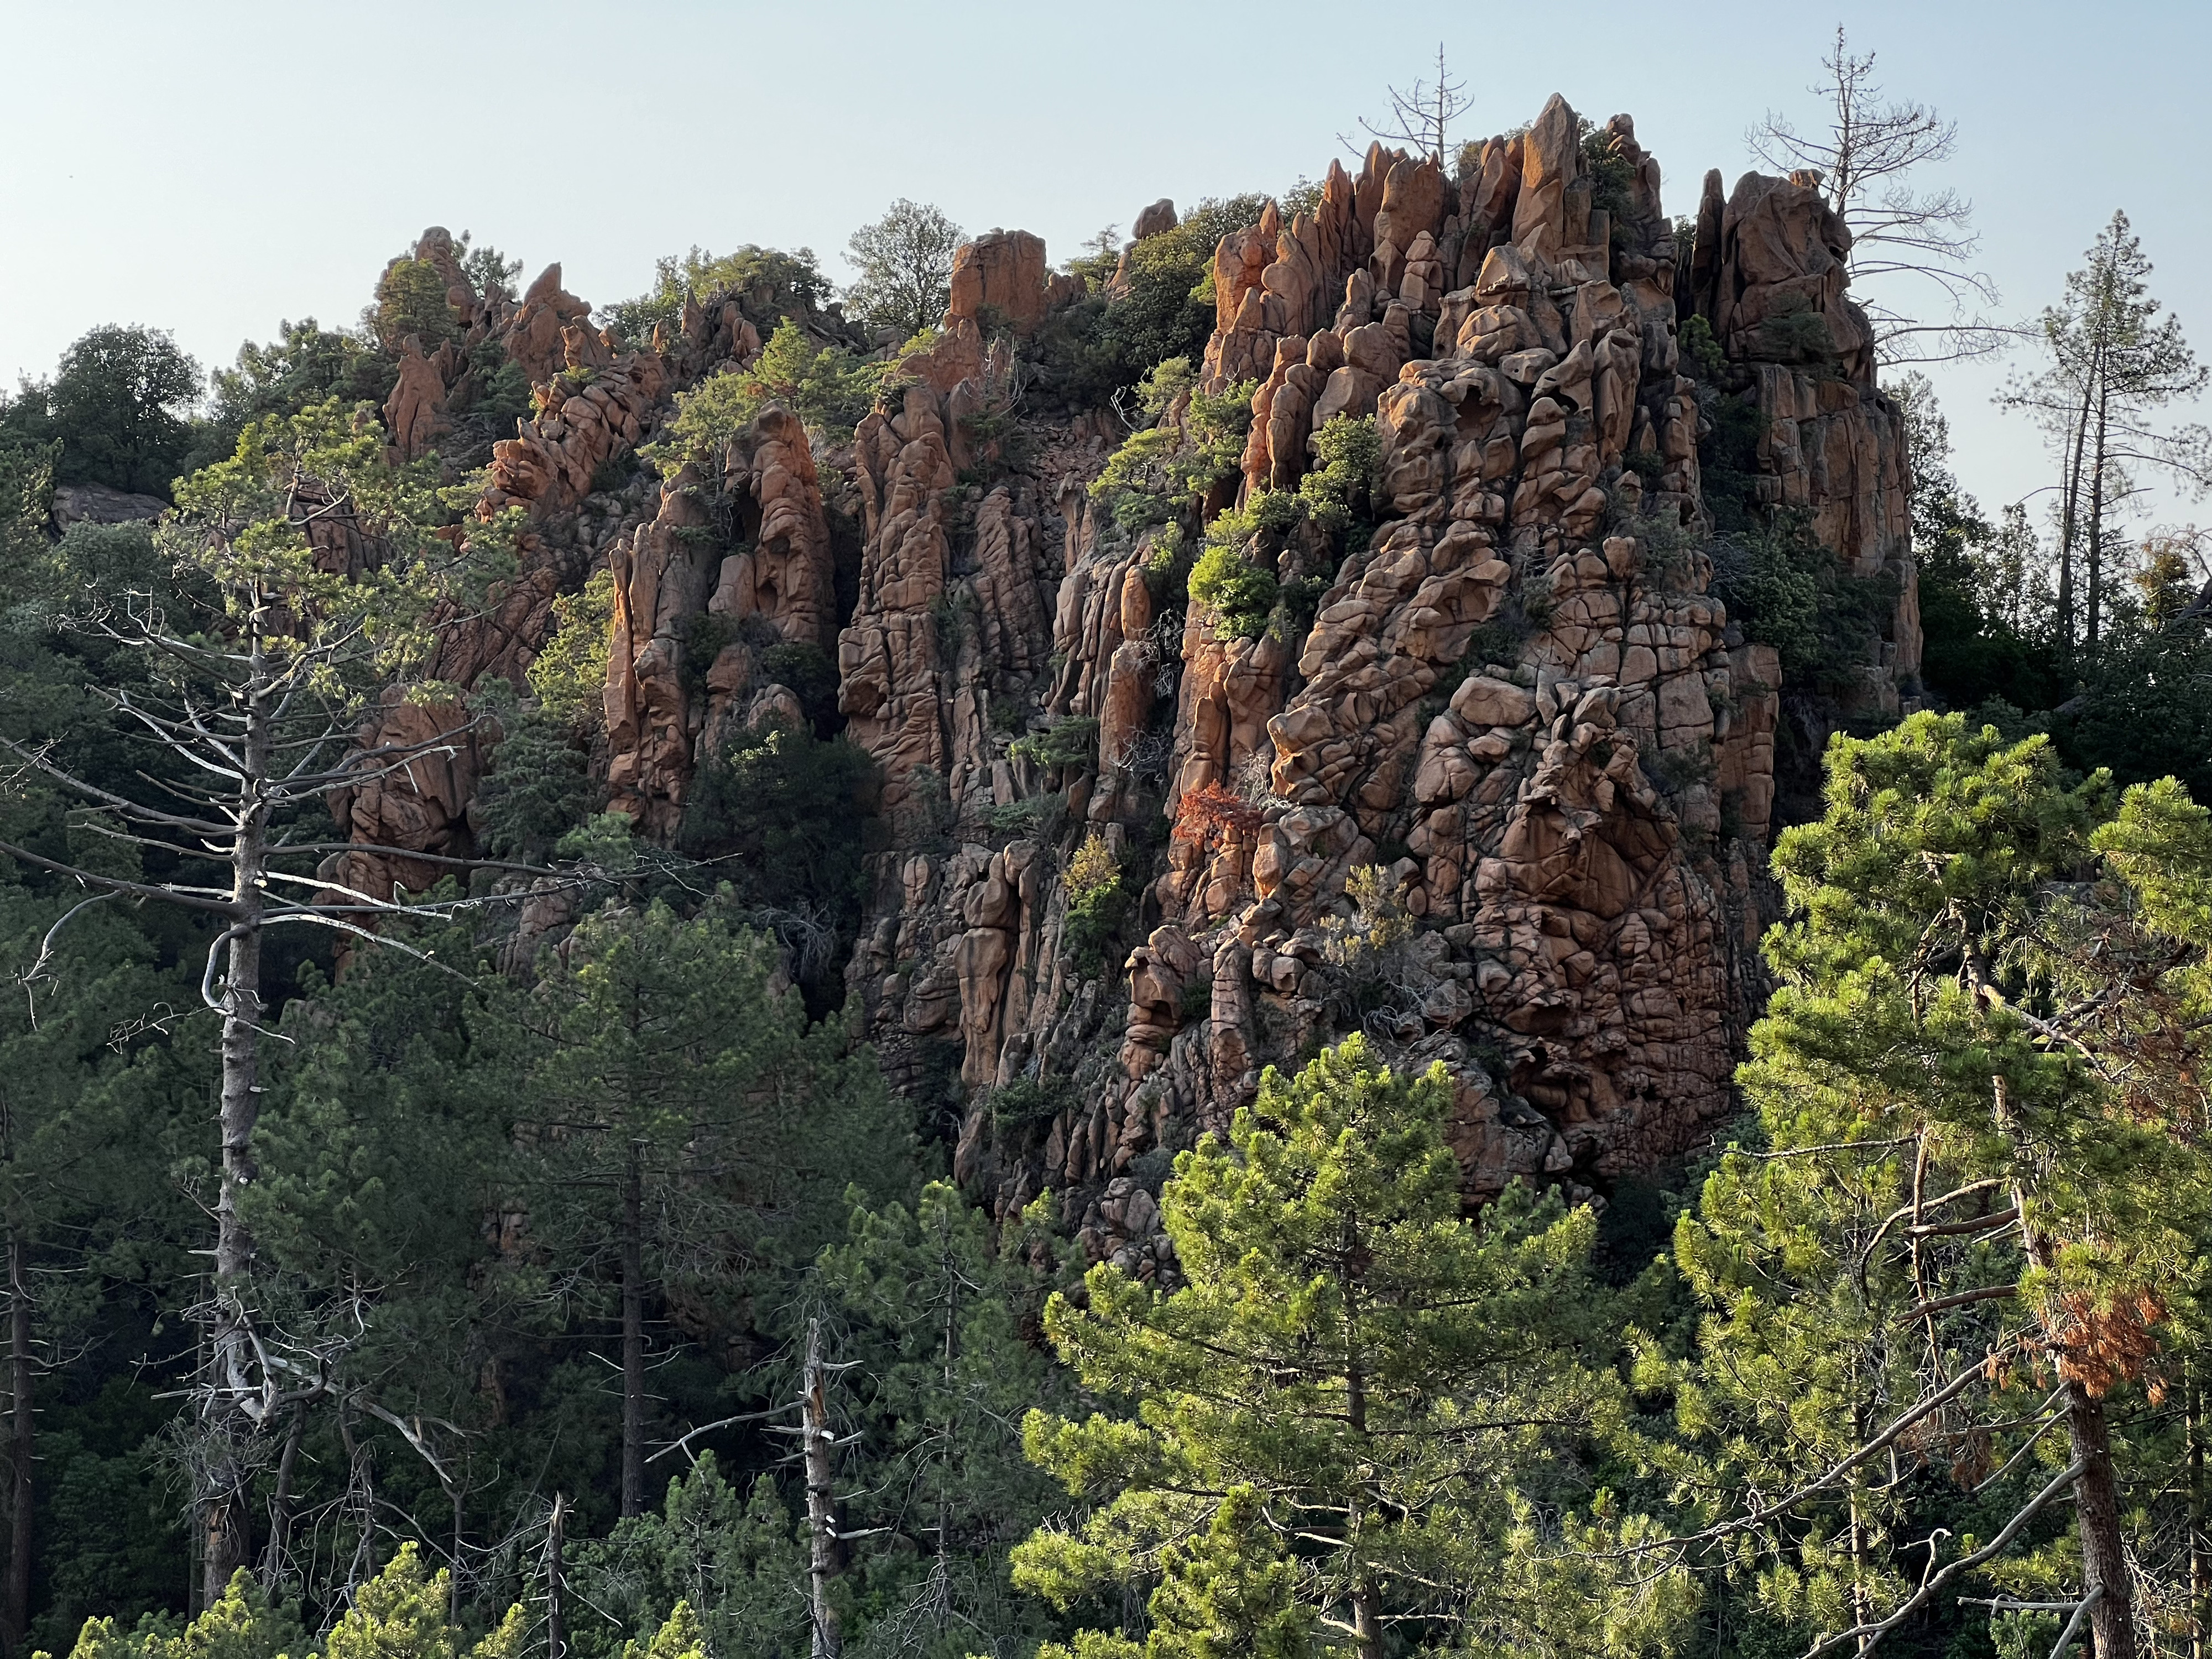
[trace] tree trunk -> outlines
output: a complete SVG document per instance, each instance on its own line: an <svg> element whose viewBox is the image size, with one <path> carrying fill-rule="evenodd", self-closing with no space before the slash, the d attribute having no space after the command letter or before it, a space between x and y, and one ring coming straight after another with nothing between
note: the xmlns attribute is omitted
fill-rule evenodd
<svg viewBox="0 0 2212 1659"><path fill-rule="evenodd" d="M643 1505L644 1346L642 1328L642 1227L641 1151L635 1139L629 1146L624 1182L622 1257L622 1321L623 1412L620 1514L626 1517L641 1515Z"/></svg>
<svg viewBox="0 0 2212 1659"><path fill-rule="evenodd" d="M2209 1583L2206 1545L2203 1395L2192 1370L2185 1375L2185 1419L2188 1516L2189 1647L2190 1659L2206 1659L2207 1649L2205 1625L2208 1592L2212 1592L2212 1583Z"/></svg>
<svg viewBox="0 0 2212 1659"><path fill-rule="evenodd" d="M202 1605L213 1607L236 1571L250 1561L249 1462L244 1455L255 1427L245 1404L256 1389L255 1366L244 1299L254 1259L253 1239L238 1213L238 1195L258 1174L252 1143L258 1113L258 1031L264 1010L260 993L261 919L264 913L268 806L262 792L271 771L272 745L268 685L260 643L255 640L245 707L238 833L233 849L234 920L231 927L223 1005L220 1126L222 1160L216 1212L215 1314L204 1408L208 1445L198 1505L204 1539Z"/></svg>
<svg viewBox="0 0 2212 1659"><path fill-rule="evenodd" d="M2104 592L2104 488L2109 449L2109 388L2100 374L2090 474L2090 502L2085 545L2087 593L2086 643L2088 653L2094 659L2100 641Z"/></svg>
<svg viewBox="0 0 2212 1659"><path fill-rule="evenodd" d="M2127 1565L2105 1405L2079 1382L2064 1382L2066 1424L2070 1449L2081 1471L2073 1484L2082 1565L2081 1595L2095 1597L2089 1620L2095 1659L2137 1659L2132 1589ZM2031 1213L2025 1186L2014 1185L2012 1199L2022 1218L2023 1245L2031 1264L2047 1272L2055 1268L2057 1252L2050 1238L2025 1220ZM2008 1124L2009 1115L2001 1082L1996 1091L1999 1123Z"/></svg>
<svg viewBox="0 0 2212 1659"><path fill-rule="evenodd" d="M833 1434L827 1409L827 1371L822 1358L820 1323L817 1318L810 1322L801 1396L803 1455L811 1545L809 1577L812 1620L811 1659L837 1659L841 1644L838 1619L829 1596L830 1583L841 1567L833 1482Z"/></svg>
<svg viewBox="0 0 2212 1659"><path fill-rule="evenodd" d="M303 1401L295 1405L277 1468L270 1506L270 1530L263 1556L260 1578L264 1591L274 1597L282 1575L289 1542L296 1466L307 1417L307 1404Z"/></svg>
<svg viewBox="0 0 2212 1659"><path fill-rule="evenodd" d="M11 1533L3 1609L0 1609L0 1638L10 1659L21 1653L27 1627L34 1535L34 1417L31 1315L24 1274L23 1244L20 1233L11 1229L7 1249L10 1304L11 1448Z"/></svg>
<svg viewBox="0 0 2212 1659"><path fill-rule="evenodd" d="M2104 1405L2080 1384L2069 1382L2066 1395L2067 1427L2072 1451L2082 1466L2075 1485L2076 1512L2083 1561L2083 1595L2101 1591L2089 1613L2095 1659L2136 1659L2137 1646L2132 1616L2132 1587L2126 1564L2118 1503Z"/></svg>
<svg viewBox="0 0 2212 1659"><path fill-rule="evenodd" d="M564 1565L563 1559L565 1507L563 1496L556 1492L549 1524L547 1598L548 1659L566 1659Z"/></svg>
<svg viewBox="0 0 2212 1659"><path fill-rule="evenodd" d="M2059 637L2062 651L2069 659L2075 642L2075 572L2080 522L2081 484L2094 390L2094 375L2091 365L2084 365L2081 402L2069 442L2060 527L2060 563L2057 602Z"/></svg>
<svg viewBox="0 0 2212 1659"><path fill-rule="evenodd" d="M1360 1449L1362 1463L1367 1463L1368 1437L1364 1353L1360 1335L1360 1287L1349 1264L1364 1254L1356 1224L1346 1222L1339 1276L1344 1306L1344 1351L1347 1427ZM1380 1659L1380 1635L1373 1584L1363 1562L1365 1495L1356 1473L1347 1500L1346 1543L1353 1556L1350 1599L1354 1644L1361 1659Z"/></svg>

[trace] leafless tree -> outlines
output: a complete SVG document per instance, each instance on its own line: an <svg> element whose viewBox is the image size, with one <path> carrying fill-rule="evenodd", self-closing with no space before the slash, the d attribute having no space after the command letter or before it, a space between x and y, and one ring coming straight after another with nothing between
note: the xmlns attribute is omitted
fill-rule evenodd
<svg viewBox="0 0 2212 1659"><path fill-rule="evenodd" d="M421 909L344 883L325 862L334 854L366 851L461 869L471 861L313 838L326 793L395 777L430 757L453 756L476 723L465 713L429 740L362 744L356 733L371 692L392 671L404 583L454 550L428 537L379 545L368 577L329 569L330 526L364 527L340 462L310 477L303 459L274 455L265 477L213 512L162 531L176 580L88 593L66 624L93 636L137 671L94 691L144 758L130 793L98 781L60 748L16 729L0 732L0 751L17 763L0 792L39 783L77 803L80 826L148 866L125 875L118 860L69 861L0 842L0 851L89 891L179 907L211 923L200 997L220 1021L219 1183L210 1210L215 1232L210 1297L198 1312L209 1331L182 1452L203 1544L203 1595L210 1606L250 1556L251 1488L307 1403L335 1399L420 1443L422 1437L335 1374L350 1340L303 1338L274 1328L258 1312L255 1242L238 1201L258 1172L254 1136L262 1095L258 1061L270 1005L263 983L263 943L272 928L307 926L422 957L416 947L374 931L379 918Z"/></svg>
<svg viewBox="0 0 2212 1659"><path fill-rule="evenodd" d="M1388 114L1376 123L1361 117L1358 125L1375 139L1391 145L1402 145L1432 157L1441 167L1446 165L1449 132L1453 123L1473 106L1463 80L1454 80L1449 73L1444 46L1438 43L1432 82L1417 78L1410 88L1386 88L1390 106ZM1344 134L1339 138L1357 154L1363 147Z"/></svg>
<svg viewBox="0 0 2212 1659"><path fill-rule="evenodd" d="M1907 178L1916 169L1949 160L1956 146L1957 124L1917 101L1888 100L1873 76L1876 54L1850 52L1844 29L1838 25L1833 46L1821 61L1826 77L1809 89L1828 104L1828 119L1821 130L1802 132L1784 115L1771 111L1747 133L1747 143L1761 161L1782 173L1817 173L1825 198L1850 232L1850 273L1872 323L1877 355L1884 364L1950 361L1986 355L2005 347L2024 331L1985 314L2000 297L1992 279L1972 265L1980 239L1972 222L1972 204L1951 189L1917 190ZM1934 320L1867 292L1909 293L1908 281L1934 288L1948 316Z"/></svg>

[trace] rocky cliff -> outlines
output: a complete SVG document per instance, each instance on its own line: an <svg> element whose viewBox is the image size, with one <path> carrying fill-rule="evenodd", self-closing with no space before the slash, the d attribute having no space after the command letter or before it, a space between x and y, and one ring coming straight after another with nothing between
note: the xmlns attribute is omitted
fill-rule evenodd
<svg viewBox="0 0 2212 1659"><path fill-rule="evenodd" d="M617 592L600 760L611 805L666 841L698 768L730 732L802 719L803 690L775 680L771 643L816 645L836 664L837 722L882 779L871 896L844 984L894 1079L945 1124L959 1180L1003 1212L1052 1188L1094 1255L1161 1261L1154 1194L1170 1152L1252 1097L1260 1070L1358 1027L1407 1064L1445 1066L1470 1199L1520 1176L1591 1190L1693 1146L1730 1109L1729 1073L1762 988L1755 954L1786 688L1778 651L1748 635L1716 591L1714 505L1700 459L1730 417L1756 432L1740 506L1808 527L1815 554L1878 594L1877 621L1838 708L1894 709L1915 690L1918 650L1900 418L1875 386L1864 319L1844 293L1848 238L1810 179L1706 179L1692 231L1662 211L1660 171L1624 115L1592 128L1555 96L1526 131L1470 147L1457 170L1376 146L1356 174L1334 164L1310 202L1222 237L1211 267L1216 327L1164 427L1233 392L1251 418L1236 466L1179 513L1133 532L1091 490L1129 428L1115 412L1028 396L1030 346L1085 293L1027 233L996 232L961 250L943 329L906 356L848 447L829 450L772 407L711 466L604 489L607 467L667 417L672 392L761 348L744 295L700 296L646 348L592 332L556 269L486 318L540 386L538 415L496 449L480 516L525 510L524 572L493 613L455 634L440 677L518 676L544 638L553 599L604 563ZM1273 591L1307 596L1247 630L1179 589L1177 550L1218 513L1297 498L1337 416L1372 416L1377 453L1368 530L1353 538L1316 514L1251 544ZM340 803L360 836L439 853L465 850L474 750L437 780L388 781ZM451 364L410 361L386 416L396 447L434 428ZM1139 218L1148 235L1176 224L1164 202ZM429 868L351 873L422 885ZM435 722L438 710L395 704L389 720Z"/></svg>

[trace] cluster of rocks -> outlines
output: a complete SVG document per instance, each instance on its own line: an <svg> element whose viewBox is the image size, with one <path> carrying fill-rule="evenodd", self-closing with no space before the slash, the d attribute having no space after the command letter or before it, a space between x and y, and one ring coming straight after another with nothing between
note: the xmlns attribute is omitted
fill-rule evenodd
<svg viewBox="0 0 2212 1659"><path fill-rule="evenodd" d="M878 1030L892 1044L961 1003L962 1075L973 1085L1073 1073L1079 1097L1047 1126L1001 1127L983 1105L966 1121L960 1167L1003 1206L1039 1189L1106 1194L1152 1151L1218 1126L1255 1088L1258 1070L1362 1024L1405 1063L1442 1062L1455 1090L1454 1133L1472 1200L1519 1177L1600 1186L1698 1141L1731 1109L1730 1076L1760 988L1761 873L1772 807L1782 672L1776 652L1746 641L1715 595L1698 466L1711 398L1757 404L1760 501L1803 508L1817 536L1856 574L1893 574L1901 597L1867 686L1893 708L1917 665L1903 449L1895 407L1876 391L1863 318L1844 295L1847 238L1812 182L1753 176L1681 247L1661 204L1657 164L1626 116L1591 131L1556 97L1524 133L1480 146L1455 188L1431 159L1372 149L1356 176L1334 167L1317 199L1224 239L1202 385L1256 381L1243 493L1292 488L1315 463L1313 436L1333 416L1373 413L1382 447L1382 525L1330 573L1303 640L1228 637L1194 605L1183 621L1165 816L1180 825L1144 912L1155 921L1126 963L1127 1012L1118 1050L1069 1039L1090 1011L1054 963L1051 895L1024 907L1044 952L980 947L988 906L937 933L951 971L932 973L928 915L955 903L908 876L891 950L917 966L874 982L855 964ZM1053 641L1062 659L1046 708L1099 720L1097 777L1070 804L1120 848L1152 807L1127 777L1163 691L1147 588L1149 548L1103 537L1070 501ZM1351 888L1363 868L1380 868L1407 934L1381 947L1359 1002L1331 945L1367 924ZM1680 371L1685 320L1700 315L1723 347L1729 380L1706 389ZM1822 318L1835 349L1817 363L1792 361L1788 332L1762 326L1798 309ZM1228 791L1251 805L1194 825L1184 803ZM1105 1212L1083 1212L1116 1249L1151 1247Z"/></svg>
<svg viewBox="0 0 2212 1659"><path fill-rule="evenodd" d="M1302 636L1231 637L1201 604L1163 619L1148 574L1158 546L1099 522L1089 491L1123 430L1108 411L1036 420L1019 404L1019 343L1081 293L1027 232L993 232L959 251L945 325L843 451L817 454L795 416L772 407L713 465L629 495L585 543L616 578L605 747L611 801L651 835L672 836L700 760L732 728L800 716L797 695L763 670L773 645L814 645L834 658L844 732L878 763L888 839L847 985L896 1083L958 1117L956 1175L1002 1214L1055 1188L1092 1255L1170 1272L1154 1199L1164 1158L1253 1097L1261 1068L1362 1028L1400 1065L1443 1066L1469 1200L1521 1177L1588 1191L1692 1146L1731 1108L1731 1068L1761 988L1756 957L1784 674L1772 648L1747 641L1716 593L1698 441L1722 398L1757 409L1759 501L1797 509L1850 573L1893 577L1899 599L1861 696L1890 708L1911 690L1919 660L1900 418L1875 385L1864 319L1844 292L1848 236L1809 179L1707 179L1689 246L1661 209L1661 172L1624 115L1590 129L1556 96L1526 131L1477 146L1456 179L1430 159L1372 147L1357 175L1332 165L1310 210L1263 215L1218 244L1204 389L1254 386L1242 495L1297 486L1330 418L1372 415L1381 444L1380 525L1362 549L1316 571L1326 588ZM591 512L592 477L664 419L672 390L759 350L759 334L733 299L709 300L637 350L587 330L555 270L486 319L540 382L540 415L497 450L483 514L521 506L543 542ZM507 602L448 648L447 678L520 673L581 568L531 556ZM464 833L473 751L426 783L388 781L344 802L356 835L431 851ZM1127 872L1137 945L1124 961L1085 964L1066 864L1091 839ZM412 444L436 400L394 394L394 443ZM1719 348L1721 374L1682 372L1690 318ZM834 544L848 523L859 544L842 604ZM1096 732L1088 759L1043 742L1061 729ZM1000 1112L994 1094L1027 1088L1039 1111ZM1140 235L1175 226L1165 201L1140 215ZM703 617L716 654L684 672ZM731 523L708 526L702 501L710 483Z"/></svg>

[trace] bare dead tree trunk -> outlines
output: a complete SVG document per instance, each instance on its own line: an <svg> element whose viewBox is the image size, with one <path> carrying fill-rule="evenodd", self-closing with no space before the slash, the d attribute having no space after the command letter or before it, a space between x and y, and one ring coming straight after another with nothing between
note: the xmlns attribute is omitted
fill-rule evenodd
<svg viewBox="0 0 2212 1659"><path fill-rule="evenodd" d="M255 1258L252 1237L238 1211L239 1194L258 1174L252 1139L258 1115L258 1036L265 1008L261 995L261 939L267 878L268 805L261 791L273 768L270 690L262 641L257 630L251 644L249 677L239 700L245 715L236 834L232 847L234 921L231 927L222 1007L220 1124L222 1164L217 1204L213 1341L204 1395L208 1442L205 1490L198 1497L204 1536L203 1604L214 1606L234 1573L250 1561L248 1444L257 1428L247 1408L257 1370L244 1298Z"/></svg>
<svg viewBox="0 0 2212 1659"><path fill-rule="evenodd" d="M2207 1659L2205 1620L2208 1593L2212 1593L2206 1546L2203 1394L2192 1365L2185 1372L2185 1429L2187 1480L2189 1614L2188 1626L2190 1659Z"/></svg>
<svg viewBox="0 0 2212 1659"><path fill-rule="evenodd" d="M21 1653L27 1627L34 1536L34 1415L31 1313L24 1273L24 1244L20 1231L11 1229L7 1246L10 1306L11 1434L10 1437L11 1534L3 1613L0 1613L0 1638L10 1659Z"/></svg>
<svg viewBox="0 0 2212 1659"><path fill-rule="evenodd" d="M642 1324L642 1193L641 1147L634 1139L629 1145L624 1177L622 1257L622 1320L623 1411L620 1514L627 1518L642 1512L643 1478L644 1351Z"/></svg>
<svg viewBox="0 0 2212 1659"><path fill-rule="evenodd" d="M308 1407L304 1400L295 1404L278 1463L270 1504L270 1530L264 1553L260 1577L264 1590L274 1595L283 1571L285 1553L289 1547L296 1466L307 1422Z"/></svg>
<svg viewBox="0 0 2212 1659"><path fill-rule="evenodd" d="M2085 377L2081 404L2069 442L2069 454L2061 512L2059 562L2057 606L2061 649L2070 659L2075 642L2075 572L2079 551L2081 481L2093 393L2093 384Z"/></svg>
<svg viewBox="0 0 2212 1659"><path fill-rule="evenodd" d="M820 1320L810 1321L801 1396L803 1456L811 1544L810 1588L812 1618L811 1659L836 1659L842 1646L838 1619L829 1596L830 1583L841 1567L833 1481L833 1435L827 1407L827 1369L822 1358Z"/></svg>
<svg viewBox="0 0 2212 1659"><path fill-rule="evenodd" d="M452 1486L453 1532L449 1587L448 1621L456 1626L459 1626L463 1585L462 1560L465 1531L465 1487L458 1482Z"/></svg>
<svg viewBox="0 0 2212 1659"><path fill-rule="evenodd" d="M2090 501L2085 550L2087 585L2086 644L2093 658L2100 642L2104 592L2104 569L2105 480L2109 460L2109 380L2100 374L2094 425L2095 436L2090 473Z"/></svg>
<svg viewBox="0 0 2212 1659"><path fill-rule="evenodd" d="M547 1611L548 1659L566 1659L567 1650L565 1624L565 1588L563 1579L563 1559L565 1498L556 1492L549 1524Z"/></svg>

